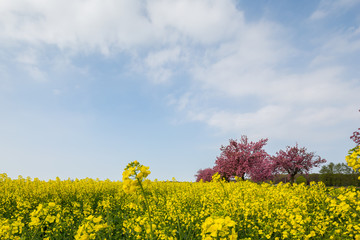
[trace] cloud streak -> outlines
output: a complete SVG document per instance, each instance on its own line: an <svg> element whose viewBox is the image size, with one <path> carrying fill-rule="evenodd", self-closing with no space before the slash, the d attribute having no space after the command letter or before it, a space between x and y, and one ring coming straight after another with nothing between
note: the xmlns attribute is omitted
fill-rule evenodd
<svg viewBox="0 0 360 240"><path fill-rule="evenodd" d="M336 1L326 0L322 0L317 10L312 13L310 17L311 20L319 20L323 19L332 15L335 15L342 14L353 7L359 4L360 4L360 0L342 0Z"/></svg>

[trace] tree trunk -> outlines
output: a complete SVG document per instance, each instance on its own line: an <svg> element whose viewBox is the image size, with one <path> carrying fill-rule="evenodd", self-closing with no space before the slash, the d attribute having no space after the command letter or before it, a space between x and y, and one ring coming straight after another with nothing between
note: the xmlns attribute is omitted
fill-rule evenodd
<svg viewBox="0 0 360 240"><path fill-rule="evenodd" d="M290 183L293 184L295 179L295 174L291 174L290 177Z"/></svg>
<svg viewBox="0 0 360 240"><path fill-rule="evenodd" d="M245 177L245 173L241 175L241 179L244 180L245 180L244 175Z"/></svg>

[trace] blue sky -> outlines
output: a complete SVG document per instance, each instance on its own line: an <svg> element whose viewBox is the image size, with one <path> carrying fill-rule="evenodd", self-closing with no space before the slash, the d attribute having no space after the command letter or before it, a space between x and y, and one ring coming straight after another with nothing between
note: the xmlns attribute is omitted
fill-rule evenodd
<svg viewBox="0 0 360 240"><path fill-rule="evenodd" d="M360 0L319 1L289 1L175 0L171 1L121 0L74 0L69 2L36 0L0 1L0 170L14 179L19 175L43 179L66 178L94 178L118 180L128 162L136 160L151 168L151 179L193 181L197 170L213 166L221 145L226 145L230 138L238 139L244 134L254 141L262 138L270 138L265 150L271 154L297 143L331 162L343 162L348 149L355 144L348 138L360 125L360 67Z"/></svg>

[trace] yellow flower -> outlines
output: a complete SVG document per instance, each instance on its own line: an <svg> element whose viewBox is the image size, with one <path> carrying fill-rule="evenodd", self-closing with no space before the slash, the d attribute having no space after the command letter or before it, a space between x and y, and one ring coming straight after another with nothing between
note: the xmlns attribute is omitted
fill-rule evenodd
<svg viewBox="0 0 360 240"><path fill-rule="evenodd" d="M47 222L51 223L55 221L56 217L51 215L48 215L45 220Z"/></svg>
<svg viewBox="0 0 360 240"><path fill-rule="evenodd" d="M219 173L217 171L212 177L212 181L215 182L219 181L221 177Z"/></svg>
<svg viewBox="0 0 360 240"><path fill-rule="evenodd" d="M137 225L134 229L137 233L140 233L142 231L141 227Z"/></svg>
<svg viewBox="0 0 360 240"><path fill-rule="evenodd" d="M235 225L235 222L230 219L230 217L226 216L225 218L219 217L208 217L204 222L202 225L202 232L201 236L205 239L209 237L215 238L220 236L222 238L237 239L237 236L234 229Z"/></svg>
<svg viewBox="0 0 360 240"><path fill-rule="evenodd" d="M100 217L94 218L92 219L94 223L98 223L102 220L102 216L98 216Z"/></svg>

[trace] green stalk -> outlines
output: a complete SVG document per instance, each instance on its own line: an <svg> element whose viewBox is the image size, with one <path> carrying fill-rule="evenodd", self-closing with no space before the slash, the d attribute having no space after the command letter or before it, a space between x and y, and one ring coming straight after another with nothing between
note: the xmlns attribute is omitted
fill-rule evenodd
<svg viewBox="0 0 360 240"><path fill-rule="evenodd" d="M35 239L32 237L35 237L37 234L39 230L42 226L44 223L46 219L49 214L48 212L47 215L45 217L37 227L35 233L34 232L31 236L31 239Z"/></svg>
<svg viewBox="0 0 360 240"><path fill-rule="evenodd" d="M149 220L150 228L151 236L151 240L155 239L154 236L152 226L151 214L150 209L146 195L143 187L141 181L137 178L136 178L139 184L140 188L145 200L145 204L147 209Z"/></svg>

